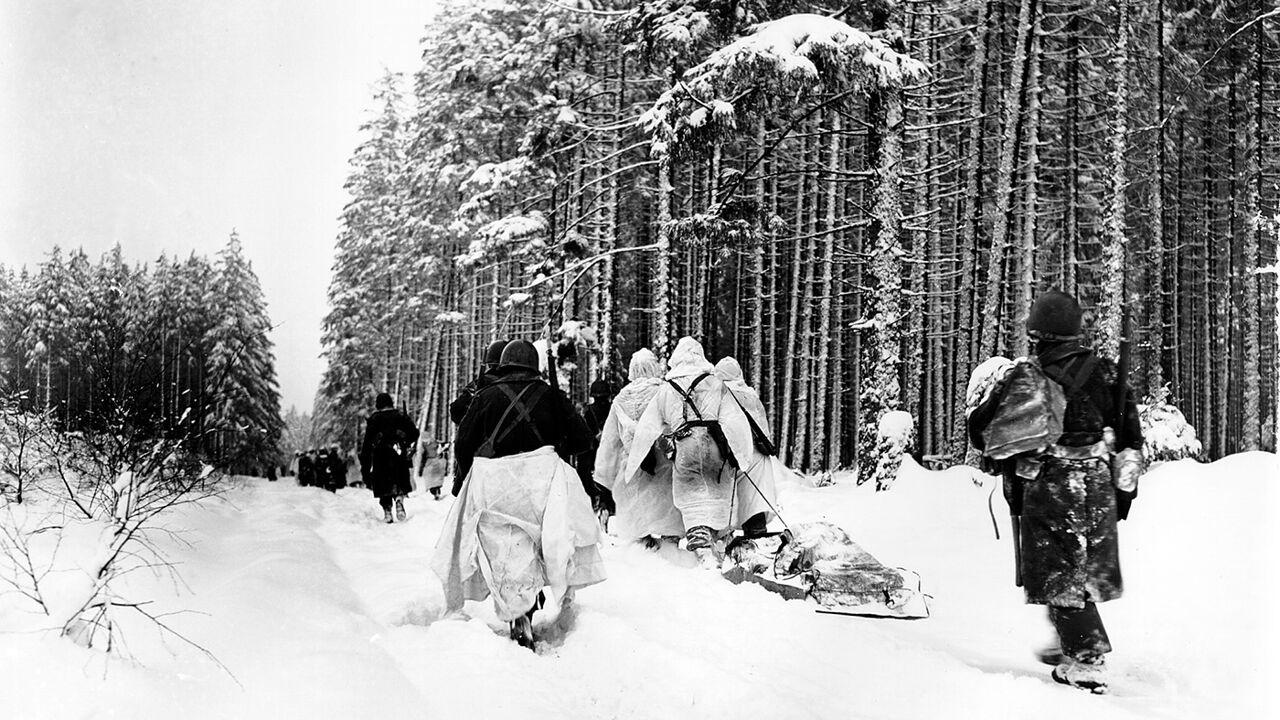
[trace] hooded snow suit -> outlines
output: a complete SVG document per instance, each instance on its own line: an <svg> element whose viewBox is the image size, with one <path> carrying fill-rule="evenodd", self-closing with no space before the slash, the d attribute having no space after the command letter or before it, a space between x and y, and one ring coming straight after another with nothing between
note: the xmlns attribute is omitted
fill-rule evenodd
<svg viewBox="0 0 1280 720"><path fill-rule="evenodd" d="M665 434L674 441L673 478L673 501L682 515L686 531L701 526L720 533L732 527L735 486L735 464L751 457L752 447L750 427L743 410L727 395L723 382L713 374L714 367L705 359L701 345L690 337L680 339L671 358L665 384L659 389L640 419L621 478L623 482L633 481L654 442ZM717 431L724 439L716 438Z"/></svg>
<svg viewBox="0 0 1280 720"><path fill-rule="evenodd" d="M611 491L618 515L610 525L611 532L626 540L635 540L646 537L681 536L685 529L681 515L673 503L672 466L667 457L651 444L648 459L632 478L621 478L623 467L634 444L637 422L654 397L665 384L659 362L652 352L644 348L632 355L629 372L629 382L618 394L611 406L602 431L594 467L594 480Z"/></svg>
<svg viewBox="0 0 1280 720"><path fill-rule="evenodd" d="M745 382L740 364L733 357L725 357L715 364L715 373L724 382L729 398L741 408L752 425L753 447L749 460L743 463L737 478L736 501L734 508L735 525L743 525L749 520L756 518L758 532L764 531L768 521L774 517L778 504L776 488L780 480L790 477L794 479L794 474L777 456L776 445L764 405L756 391Z"/></svg>

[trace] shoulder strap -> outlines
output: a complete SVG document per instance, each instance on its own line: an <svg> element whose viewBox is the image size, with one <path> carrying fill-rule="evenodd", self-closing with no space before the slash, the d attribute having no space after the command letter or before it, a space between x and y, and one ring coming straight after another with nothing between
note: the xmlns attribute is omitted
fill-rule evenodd
<svg viewBox="0 0 1280 720"><path fill-rule="evenodd" d="M1098 361L1096 356L1090 354L1082 360L1074 360L1053 379L1063 386L1066 396L1071 397L1077 395L1091 376Z"/></svg>
<svg viewBox="0 0 1280 720"><path fill-rule="evenodd" d="M763 430L741 402L734 392L726 385L726 391L733 399L742 411L748 422L754 434L756 434L764 438L768 439L768 434Z"/></svg>
<svg viewBox="0 0 1280 720"><path fill-rule="evenodd" d="M492 446L499 438L499 433L503 428L512 411L515 410L521 399L527 393L534 387L534 383L530 383L523 388L517 395L504 383L497 384L508 396L511 401L491 433L483 445ZM523 412L527 416L527 410Z"/></svg>
<svg viewBox="0 0 1280 720"><path fill-rule="evenodd" d="M545 444L543 436L532 417L532 411L546 395L549 389L540 394L527 406L521 403L524 393L535 387L538 383L530 383L518 395L505 385L499 385L511 401L508 411L517 411L518 415L513 423L509 426L497 438L494 442L501 442L515 427L520 421L528 421L529 428L540 445Z"/></svg>
<svg viewBox="0 0 1280 720"><path fill-rule="evenodd" d="M692 397L692 394L698 383L708 375L706 372L696 377L691 384L687 392L683 389L672 378L665 381L678 392L684 401L686 410L684 414L687 422L688 414L688 409L692 409L699 420L703 420L703 416L697 407Z"/></svg>

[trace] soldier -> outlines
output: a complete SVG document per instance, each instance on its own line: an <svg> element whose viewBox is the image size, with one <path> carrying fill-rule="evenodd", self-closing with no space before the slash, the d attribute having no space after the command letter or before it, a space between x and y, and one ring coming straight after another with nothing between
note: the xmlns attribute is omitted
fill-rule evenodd
<svg viewBox="0 0 1280 720"><path fill-rule="evenodd" d="M594 509L602 517L602 523L607 525L607 519L617 511L610 490L594 479L594 468L597 450L600 444L601 434L610 411L612 396L610 384L603 380L597 380L590 384L589 392L591 401L585 406L582 416L592 439L591 449L579 456L577 467L578 473L591 495Z"/></svg>
<svg viewBox="0 0 1280 720"><path fill-rule="evenodd" d="M299 454L298 463L298 484L301 486L309 486L315 484L315 464L311 454L311 449Z"/></svg>
<svg viewBox="0 0 1280 720"><path fill-rule="evenodd" d="M714 368L706 359L701 345L690 336L681 339L671 357L664 384L655 395L638 423L622 476L625 480L633 477L641 468L652 444L665 436L674 448L673 469L673 503L684 519L686 547L696 555L704 568L716 569L723 557L723 541L732 529L735 477L740 460L750 459L752 451L751 432L744 411L727 393L723 382L713 374Z"/></svg>
<svg viewBox="0 0 1280 720"><path fill-rule="evenodd" d="M582 419L567 397L540 379L538 353L530 342L517 340L506 345L493 381L478 391L458 429L454 445L456 464L452 492L457 498L450 511L431 566L444 583L447 608L460 609L465 599L481 600L492 595L500 619L511 623L511 639L531 649L534 642L532 615L542 604L546 587L555 603L565 602L574 589L604 580L603 564L598 551L600 529L584 486L567 460L589 449L591 441Z"/></svg>
<svg viewBox="0 0 1280 720"><path fill-rule="evenodd" d="M501 361L501 355L508 342L504 340L499 340L490 344L486 350L484 359L479 375L469 383L461 390L459 396L449 405L449 411L452 422L456 424L460 424L477 392L495 379L493 372L498 368Z"/></svg>
<svg viewBox="0 0 1280 720"><path fill-rule="evenodd" d="M1035 340L1034 357L1044 375L1061 386L1065 401L1060 438L1042 451L1029 451L1002 461L1005 466L1005 493L1013 515L1020 517L1020 573L1028 603L1047 605L1060 647L1041 653L1042 659L1056 666L1051 675L1057 682L1101 693L1107 688L1105 656L1112 650L1096 604L1120 597L1122 590L1118 548L1117 520L1126 517L1136 477L1132 462L1139 461L1143 441L1136 403L1114 364L1081 344L1082 311L1075 299L1061 292L1050 291L1035 299L1027 321L1028 334ZM969 433L974 446L983 451L1002 417L1028 417L1027 412L1000 415L1001 405L1020 401L999 382L969 416ZM1114 481L1111 466L1113 453L1128 470ZM1124 446L1111 448L1107 439L1118 434Z"/></svg>
<svg viewBox="0 0 1280 720"><path fill-rule="evenodd" d="M679 537L684 534L683 518L673 503L671 461L656 447L651 445L646 459L634 477L620 477L630 452L638 420L660 389L665 385L661 363L650 350L642 348L631 356L628 372L629 383L621 389L611 406L602 431L594 467L594 480L610 491L618 512L617 519L610 526L610 532L623 539L642 541L651 548L658 548L663 537Z"/></svg>
<svg viewBox="0 0 1280 720"><path fill-rule="evenodd" d="M392 397L387 393L379 393L375 400L375 412L369 417L359 456L362 478L378 499L383 510L385 523L393 523L392 506L394 501L395 519L402 522L407 518L402 499L411 491L411 453L420 433L411 419L402 411L395 408Z"/></svg>

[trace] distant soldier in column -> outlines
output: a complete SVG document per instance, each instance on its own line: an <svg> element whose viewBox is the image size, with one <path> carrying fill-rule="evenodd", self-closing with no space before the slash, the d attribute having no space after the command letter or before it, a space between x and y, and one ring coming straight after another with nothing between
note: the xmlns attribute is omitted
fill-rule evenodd
<svg viewBox="0 0 1280 720"><path fill-rule="evenodd" d="M327 478L329 490L336 492L337 489L345 488L347 484L346 478L347 474L347 462L338 444L330 445L328 456Z"/></svg>
<svg viewBox="0 0 1280 720"><path fill-rule="evenodd" d="M601 516L602 524L607 525L608 518L614 514L616 510L611 491L594 478L594 466L602 432L610 410L612 398L612 389L606 380L595 380L589 387L590 401L585 407L582 415L587 428L592 438L592 448L577 458L577 470L585 486L589 488L595 511Z"/></svg>
<svg viewBox="0 0 1280 720"><path fill-rule="evenodd" d="M299 454L297 475L298 479L298 484L305 487L314 484L315 476L315 463L311 456L311 451L307 450Z"/></svg>
<svg viewBox="0 0 1280 720"><path fill-rule="evenodd" d="M394 402L390 394L384 392L377 395L375 401L375 412L369 417L359 455L362 478L378 499L383 510L385 522L404 521L407 517L402 500L411 490L411 454L420 433L406 413L394 407ZM392 511L393 502L395 511L394 521Z"/></svg>
<svg viewBox="0 0 1280 720"><path fill-rule="evenodd" d="M435 438L431 430L427 430L420 442L419 460L417 472L418 477L424 479L424 485L434 499L438 500L442 498L441 491L444 479L443 463L439 458L439 448L440 444Z"/></svg>

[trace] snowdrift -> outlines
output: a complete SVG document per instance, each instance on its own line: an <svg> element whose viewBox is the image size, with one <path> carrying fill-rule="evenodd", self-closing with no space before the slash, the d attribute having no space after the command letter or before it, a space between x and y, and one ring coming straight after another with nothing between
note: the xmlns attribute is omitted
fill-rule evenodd
<svg viewBox="0 0 1280 720"><path fill-rule="evenodd" d="M130 580L153 601L153 612L195 611L166 618L171 625L213 654L225 669L197 650L140 630L127 636L135 662L108 658L40 631L9 632L33 624L0 595L0 662L5 718L224 718L357 718L361 717L538 718L1137 718L1274 717L1280 714L1270 668L1278 627L1269 609L1280 549L1280 473L1275 455L1251 452L1206 465L1181 460L1152 470L1120 536L1126 595L1101 607L1114 645L1112 694L1098 697L1053 684L1032 654L1052 637L1041 607L1026 606L1014 585L1010 540L995 540L986 504L993 485L966 467L928 473L908 461L892 491L878 493L843 476L830 488L780 487L787 522L831 522L888 566L918 570L930 599L930 619L914 623L830 615L747 584L735 586L714 574L625 542L602 548L610 579L580 592L566 617L541 612L534 620L545 640L535 655L510 642L490 603L468 603L462 613L445 616L443 594L427 564L452 501L411 496L409 522L385 526L368 491L347 489L332 494L283 482L248 481L225 502L190 508L172 519L173 537L156 538L177 564L186 586L136 574ZM993 499L1002 529L1007 515L997 491Z"/></svg>

